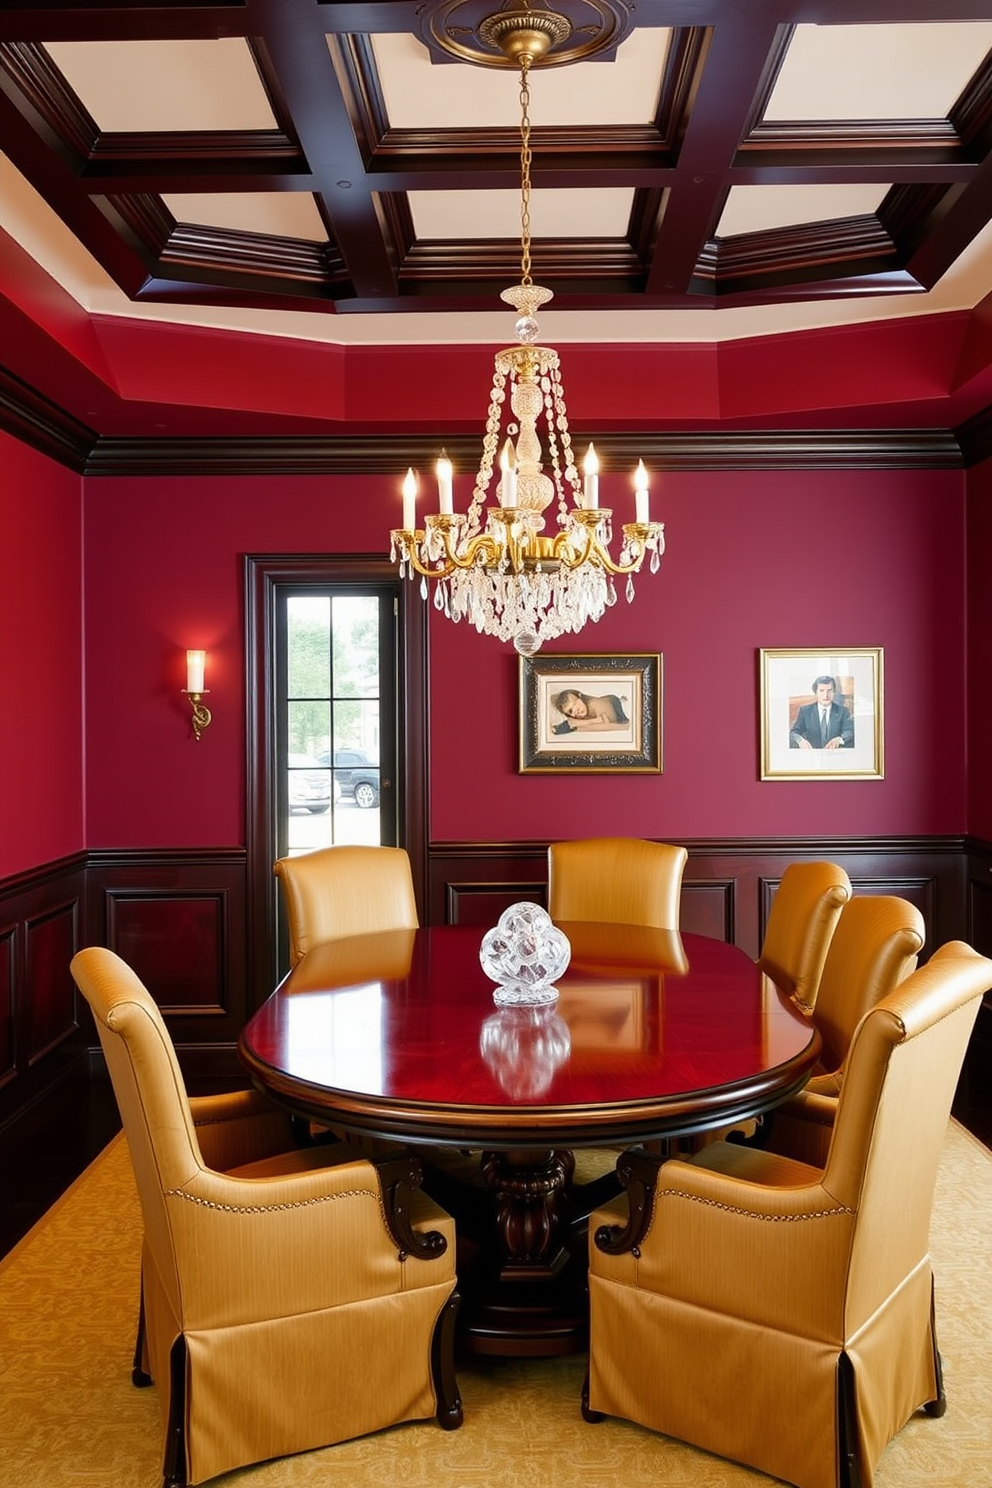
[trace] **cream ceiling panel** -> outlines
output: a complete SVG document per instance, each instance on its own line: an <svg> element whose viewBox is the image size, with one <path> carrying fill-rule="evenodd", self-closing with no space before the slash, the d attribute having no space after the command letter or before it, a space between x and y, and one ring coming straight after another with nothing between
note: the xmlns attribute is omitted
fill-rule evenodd
<svg viewBox="0 0 992 1488"><path fill-rule="evenodd" d="M768 120L927 119L944 118L992 46L992 21L938 24L838 26L797 25L764 115Z"/></svg>
<svg viewBox="0 0 992 1488"><path fill-rule="evenodd" d="M381 34L371 38L390 126L399 129L429 128L512 127L520 123L519 80L517 72L459 63L432 64L426 47L411 35ZM615 63L601 60L533 71L530 81L530 119L535 126L646 124L654 119L670 34L666 28L636 31L618 49Z"/></svg>
<svg viewBox="0 0 992 1488"><path fill-rule="evenodd" d="M177 221L233 230L322 242L327 241L327 234L312 195L303 192L289 193L260 192L256 193L229 193L213 195L173 193L163 195L162 200Z"/></svg>
<svg viewBox="0 0 992 1488"><path fill-rule="evenodd" d="M519 239L521 233L519 192L498 190L490 192L410 192L409 198L417 239ZM530 207L531 229L533 238L614 238L626 236L634 191L620 188L603 188L593 194L579 189L533 190Z"/></svg>
<svg viewBox="0 0 992 1488"><path fill-rule="evenodd" d="M820 186L798 185L745 186L735 187L730 190L717 230L717 237L727 237L802 224L874 213L888 190L887 185L873 183Z"/></svg>
<svg viewBox="0 0 992 1488"><path fill-rule="evenodd" d="M126 40L99 42L46 43L46 49L101 130L116 132L272 129L276 122L246 41L237 37L214 40L156 41Z"/></svg>

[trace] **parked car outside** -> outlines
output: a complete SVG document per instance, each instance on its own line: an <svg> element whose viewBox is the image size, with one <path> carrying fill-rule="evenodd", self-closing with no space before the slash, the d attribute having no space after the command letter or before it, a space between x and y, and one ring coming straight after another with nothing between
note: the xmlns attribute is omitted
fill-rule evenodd
<svg viewBox="0 0 992 1488"><path fill-rule="evenodd" d="M379 765L370 760L367 754L361 751L341 748L334 751L334 777L343 798L353 798L359 807L369 809L378 806L380 793ZM326 766L330 764L330 753L326 752L317 758L319 763Z"/></svg>
<svg viewBox="0 0 992 1488"><path fill-rule="evenodd" d="M314 814L327 813L333 797L334 802L340 800L341 792L337 779L332 782L331 771L307 755L293 753L288 756L288 800L290 813L304 810Z"/></svg>

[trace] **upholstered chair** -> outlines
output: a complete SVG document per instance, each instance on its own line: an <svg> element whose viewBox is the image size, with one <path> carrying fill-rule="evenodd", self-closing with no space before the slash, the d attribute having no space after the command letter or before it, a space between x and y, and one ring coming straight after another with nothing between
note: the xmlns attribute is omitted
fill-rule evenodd
<svg viewBox="0 0 992 1488"><path fill-rule="evenodd" d="M765 1151L718 1141L688 1161L660 1162L635 1149L620 1164L627 1195L596 1211L590 1222L591 1356L583 1408L588 1420L607 1414L631 1420L803 1488L872 1488L874 1469L887 1443L920 1407L940 1416L945 1405L935 1333L928 1233L935 1180L955 1086L983 992L992 984L992 963L961 942L948 943L866 1014L853 1039L826 1163L820 1168Z"/></svg>
<svg viewBox="0 0 992 1488"><path fill-rule="evenodd" d="M828 862L792 863L785 869L770 908L758 964L778 985L790 991L800 1005L810 1009L814 1006L829 945L840 914L852 893L849 877L842 867Z"/></svg>
<svg viewBox="0 0 992 1488"><path fill-rule="evenodd" d="M682 878L688 854L684 847L633 838L606 837L552 843L548 855L548 900L550 917L556 921L590 921L644 925L669 930L679 930Z"/></svg>
<svg viewBox="0 0 992 1488"><path fill-rule="evenodd" d="M403 848L342 845L278 860L273 868L282 886L288 925L291 966L296 964L311 947L345 937L386 931L418 928L419 921L409 859Z"/></svg>
<svg viewBox="0 0 992 1488"><path fill-rule="evenodd" d="M822 1039L822 1053L800 1098L786 1102L761 1119L752 1140L789 1157L821 1165L825 1161L839 1092L844 1079L847 1051L861 1017L914 970L925 939L925 926L921 913L907 901L897 896L856 896L842 908L826 957L816 1002L811 1014Z"/></svg>
<svg viewBox="0 0 992 1488"><path fill-rule="evenodd" d="M143 1215L142 1312L134 1374L135 1384L156 1383L163 1411L164 1486L193 1485L245 1465L338 1442L402 1422L434 1416L449 1429L462 1421L453 1363L455 1289L453 1221L419 1190L419 1165L410 1156L376 1166L343 1145L295 1149L288 1117L253 1091L188 1101L172 1043L155 1002L130 968L108 949L90 948L75 955L71 972L93 1011L128 1143Z"/></svg>

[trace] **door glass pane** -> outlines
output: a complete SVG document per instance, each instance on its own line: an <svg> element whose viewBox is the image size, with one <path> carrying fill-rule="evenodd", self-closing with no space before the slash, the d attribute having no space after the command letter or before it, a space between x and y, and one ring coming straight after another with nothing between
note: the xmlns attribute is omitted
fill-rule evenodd
<svg viewBox="0 0 992 1488"><path fill-rule="evenodd" d="M377 844L384 840L380 801L380 672L382 599L377 594L327 591L286 595L286 818L282 826L280 852L293 854L341 843Z"/></svg>

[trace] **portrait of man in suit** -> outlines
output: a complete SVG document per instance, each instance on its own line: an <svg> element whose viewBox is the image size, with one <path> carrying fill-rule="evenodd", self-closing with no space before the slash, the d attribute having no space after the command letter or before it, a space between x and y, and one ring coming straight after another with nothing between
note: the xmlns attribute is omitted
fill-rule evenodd
<svg viewBox="0 0 992 1488"><path fill-rule="evenodd" d="M814 701L800 707L790 730L789 744L791 749L829 749L852 748L854 744L854 721L847 707L836 701L836 685L833 676L820 675L811 683Z"/></svg>

